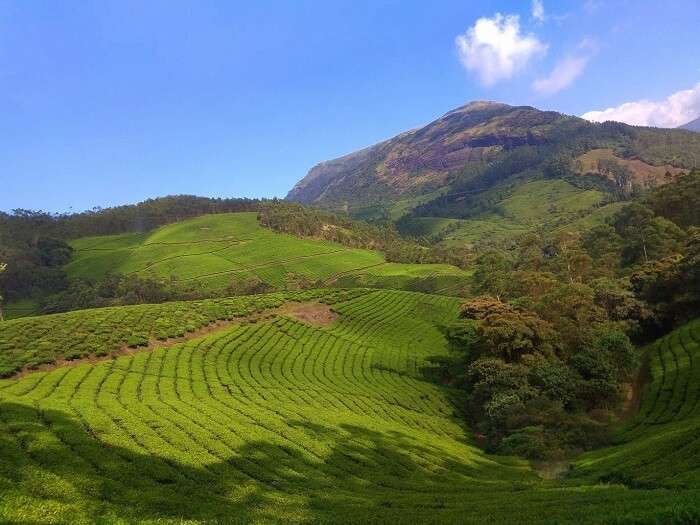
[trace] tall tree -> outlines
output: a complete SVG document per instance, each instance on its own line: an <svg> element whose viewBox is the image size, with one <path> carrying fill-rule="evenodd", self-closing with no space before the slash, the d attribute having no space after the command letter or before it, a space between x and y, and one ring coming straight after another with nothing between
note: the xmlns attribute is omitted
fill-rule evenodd
<svg viewBox="0 0 700 525"><path fill-rule="evenodd" d="M5 320L4 319L3 310L2 306L3 298L1 293L0 295L0 322ZM7 266L5 263L0 263L0 273L2 273L6 270Z"/></svg>

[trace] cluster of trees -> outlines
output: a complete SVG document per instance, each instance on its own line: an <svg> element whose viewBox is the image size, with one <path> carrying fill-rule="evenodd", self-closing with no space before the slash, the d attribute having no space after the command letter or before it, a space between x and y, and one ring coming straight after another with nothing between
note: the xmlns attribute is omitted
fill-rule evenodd
<svg viewBox="0 0 700 525"><path fill-rule="evenodd" d="M296 236L328 240L353 248L361 248L382 251L389 262L412 263L446 263L465 268L471 261L471 252L466 249L447 248L438 246L429 247L401 236L392 224L377 225L337 215L327 211L303 206L299 204L280 201L273 201L262 206L259 215L261 225L282 233L288 233Z"/></svg>
<svg viewBox="0 0 700 525"><path fill-rule="evenodd" d="M562 233L547 237L528 235L511 251L490 250L477 256L473 287L478 296L463 305L460 320L447 331L455 356L442 363L444 379L468 392L468 413L494 450L534 457L550 457L599 445L606 439L609 423L615 419L625 398L629 395L640 358L633 344L653 338L700 313L700 220L696 204L700 201L700 173L693 173L624 207L610 222L582 234Z"/></svg>
<svg viewBox="0 0 700 525"><path fill-rule="evenodd" d="M70 281L66 288L56 293L38 298L39 308L42 313L55 313L90 308L139 304L153 304L171 301L196 300L209 298L259 294L274 291L274 287L256 277L248 277L244 279L233 280L229 286L220 290L208 290L194 284L182 282L174 278L160 279L120 274L109 274L99 280L77 279ZM285 283L285 289L294 290L310 288L317 283L301 282L290 277L289 282Z"/></svg>
<svg viewBox="0 0 700 525"><path fill-rule="evenodd" d="M3 304L3 297L0 293L0 321L4 321ZM7 267L5 263L0 263L0 274L1 274L5 271Z"/></svg>

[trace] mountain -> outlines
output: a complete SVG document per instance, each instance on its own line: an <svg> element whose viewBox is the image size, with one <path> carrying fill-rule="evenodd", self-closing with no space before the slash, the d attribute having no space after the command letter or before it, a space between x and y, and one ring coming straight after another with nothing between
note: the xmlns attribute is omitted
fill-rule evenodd
<svg viewBox="0 0 700 525"><path fill-rule="evenodd" d="M469 164L479 164L494 160L502 149L537 143L542 139L548 126L567 117L554 112L542 112L530 107L512 107L502 103L476 101L449 112L425 127L409 131L383 142L337 159L317 164L289 193L287 199L305 203L321 203L343 200L359 192L365 193L365 197L385 195L397 196L442 186L448 182L450 173Z"/></svg>
<svg viewBox="0 0 700 525"><path fill-rule="evenodd" d="M683 129L693 131L700 132L700 117L679 127L681 129Z"/></svg>
<svg viewBox="0 0 700 525"><path fill-rule="evenodd" d="M528 106L512 106L496 102L476 101L449 112L424 127L402 133L390 139L348 155L316 165L287 195L288 200L345 211L362 218L399 218L418 206L453 193L480 194L510 180L512 176L521 175L522 182L544 177L560 178L581 175L598 175L600 184L615 192L615 175L609 166L622 166L628 175L624 183L629 191L634 184L641 187L662 184L668 180L667 173L673 176L693 166L693 155L700 156L700 138L685 131L635 127L613 122L598 124L552 111L544 111ZM451 212L447 216L464 215Z"/></svg>

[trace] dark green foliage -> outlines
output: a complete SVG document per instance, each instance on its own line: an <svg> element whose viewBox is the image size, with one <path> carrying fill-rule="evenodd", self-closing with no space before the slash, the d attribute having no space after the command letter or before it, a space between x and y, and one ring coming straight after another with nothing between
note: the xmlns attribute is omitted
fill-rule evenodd
<svg viewBox="0 0 700 525"><path fill-rule="evenodd" d="M109 306L130 305L148 303L162 303L168 301L202 299L216 295L191 284L187 285L174 280L146 278L137 275L109 274L104 279L97 281L78 279L71 281L65 289L57 293L45 296L40 301L41 313L56 313L74 310ZM237 287L228 289L217 295L243 295L245 291L251 290Z"/></svg>
<svg viewBox="0 0 700 525"><path fill-rule="evenodd" d="M362 248L382 251L388 262L411 263L445 263L464 268L470 261L471 254L468 250L452 249L444 247L428 247L400 236L392 224L379 225L371 224L322 210L291 203L276 202L262 207L259 217L260 224L276 231L303 237L310 237L335 242L351 248Z"/></svg>
<svg viewBox="0 0 700 525"><path fill-rule="evenodd" d="M684 229L639 202L622 209L609 223L579 235L563 232L553 236L527 235L509 252L488 250L475 259L474 290L494 297L480 296L462 305L462 321L446 332L455 350L453 361L442 360L442 379L468 392L471 418L485 432L491 446L504 453L518 453L533 457L553 457L574 449L586 449L605 440L611 415L619 408L628 383L632 382L640 361L639 351L631 344L630 336L640 342L695 316L700 309L700 237L687 208L674 217ZM676 191L684 191L692 180L686 176L667 188L650 193L646 201L661 211L667 209L661 203Z"/></svg>
<svg viewBox="0 0 700 525"><path fill-rule="evenodd" d="M682 228L687 228L693 226L700 226L700 178L700 171L696 171L679 179L673 184L668 184L658 188L648 194L642 202L658 216L666 218Z"/></svg>
<svg viewBox="0 0 700 525"><path fill-rule="evenodd" d="M640 204L634 203L627 206L616 215L613 225L618 235L625 240L622 255L622 261L626 266L658 259L668 254L678 251L683 237L683 231L673 223L661 217L655 216L653 211Z"/></svg>

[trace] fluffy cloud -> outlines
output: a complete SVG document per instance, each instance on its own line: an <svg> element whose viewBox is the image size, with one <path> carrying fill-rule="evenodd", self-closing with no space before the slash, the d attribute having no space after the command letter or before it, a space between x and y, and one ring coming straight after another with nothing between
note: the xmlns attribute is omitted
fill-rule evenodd
<svg viewBox="0 0 700 525"><path fill-rule="evenodd" d="M518 15L510 15L504 16L498 13L492 18L481 18L462 35L456 36L456 45L460 60L467 70L476 72L484 86L490 86L500 81L509 79L517 72L525 68L530 60L547 52L547 45L541 42L532 34L527 35L521 34Z"/></svg>
<svg viewBox="0 0 700 525"><path fill-rule="evenodd" d="M642 100L624 103L618 106L599 111L591 111L583 114L582 118L592 121L599 122L610 120L623 122L634 125L662 127L677 127L695 119L700 115L700 82L690 89L679 91L660 101Z"/></svg>
<svg viewBox="0 0 700 525"><path fill-rule="evenodd" d="M596 42L589 39L584 39L577 48L576 52L559 60L549 75L543 78L536 79L532 86L534 90L543 95L551 95L556 93L569 86L583 73L588 62L598 49Z"/></svg>
<svg viewBox="0 0 700 525"><path fill-rule="evenodd" d="M532 0L532 7L531 11L532 17L540 22L544 22L546 17L544 7L542 0Z"/></svg>

